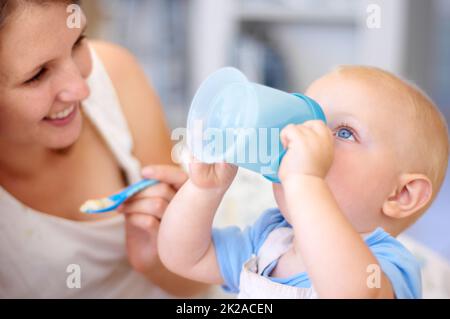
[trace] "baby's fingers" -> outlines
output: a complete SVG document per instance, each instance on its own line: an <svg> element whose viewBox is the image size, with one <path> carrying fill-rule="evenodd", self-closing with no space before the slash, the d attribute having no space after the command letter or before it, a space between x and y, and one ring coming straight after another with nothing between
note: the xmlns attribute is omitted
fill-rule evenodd
<svg viewBox="0 0 450 319"><path fill-rule="evenodd" d="M304 123L303 126L308 128L315 132L317 134L322 137L328 137L331 135L331 131L329 128L323 121L319 120L312 120Z"/></svg>
<svg viewBox="0 0 450 319"><path fill-rule="evenodd" d="M214 165L215 164L209 164L201 162L198 160L194 160L189 163L189 169L190 175L194 173L195 174L201 173L204 172L208 172L213 169Z"/></svg>
<svg viewBox="0 0 450 319"><path fill-rule="evenodd" d="M289 124L282 130L280 136L283 147L287 149L292 141L303 138L304 137L304 133L302 131L300 127L293 124Z"/></svg>

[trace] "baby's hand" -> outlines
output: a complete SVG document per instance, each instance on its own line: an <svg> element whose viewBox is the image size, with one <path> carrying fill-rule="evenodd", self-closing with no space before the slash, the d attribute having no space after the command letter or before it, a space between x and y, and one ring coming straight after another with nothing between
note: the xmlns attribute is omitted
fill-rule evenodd
<svg viewBox="0 0 450 319"><path fill-rule="evenodd" d="M279 177L282 183L291 177L295 177L301 175L307 175L321 178L325 177L331 165L333 159L334 143L333 134L323 121L315 120L313 121L308 121L300 125L287 125L281 132L280 137L283 145L287 151L281 162L279 172Z"/></svg>
<svg viewBox="0 0 450 319"><path fill-rule="evenodd" d="M233 165L226 163L222 163L208 164L200 162L197 160L191 160L189 167L189 177L193 184L199 188L204 189L214 189L222 191L226 191L231 184L237 172L237 167Z"/></svg>

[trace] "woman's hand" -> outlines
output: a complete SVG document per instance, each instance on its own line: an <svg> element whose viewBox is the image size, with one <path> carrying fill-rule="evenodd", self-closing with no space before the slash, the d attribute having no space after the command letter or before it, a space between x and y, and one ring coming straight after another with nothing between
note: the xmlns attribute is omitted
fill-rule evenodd
<svg viewBox="0 0 450 319"><path fill-rule="evenodd" d="M146 189L130 199L120 206L119 212L125 214L126 228L126 245L129 262L136 271L147 274L155 267L159 266L160 264L157 252L157 238L161 219L169 203L175 194L187 179L186 173L180 168L176 166L164 165L146 166L142 171L143 178L156 179L161 183Z"/></svg>

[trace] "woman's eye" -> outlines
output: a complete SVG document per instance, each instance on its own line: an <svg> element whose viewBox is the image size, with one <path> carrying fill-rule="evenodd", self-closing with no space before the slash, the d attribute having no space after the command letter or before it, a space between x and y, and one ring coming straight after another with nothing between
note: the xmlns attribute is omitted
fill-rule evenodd
<svg viewBox="0 0 450 319"><path fill-rule="evenodd" d="M34 76L30 79L25 82L25 84L28 84L39 81L44 74L45 74L46 70L44 67L43 69L42 69Z"/></svg>
<svg viewBox="0 0 450 319"><path fill-rule="evenodd" d="M336 133L336 136L342 139L348 140L355 141L355 138L353 132L348 128L339 128Z"/></svg>
<svg viewBox="0 0 450 319"><path fill-rule="evenodd" d="M74 45L73 48L75 49L81 45L83 41L86 37L85 35L81 35L77 40Z"/></svg>

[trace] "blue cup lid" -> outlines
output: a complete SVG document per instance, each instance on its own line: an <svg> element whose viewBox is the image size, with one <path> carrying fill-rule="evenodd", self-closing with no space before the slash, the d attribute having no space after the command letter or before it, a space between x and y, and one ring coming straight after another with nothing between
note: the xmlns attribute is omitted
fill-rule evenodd
<svg viewBox="0 0 450 319"><path fill-rule="evenodd" d="M294 95L300 98L305 101L310 108L311 111L316 119L324 121L326 124L326 118L322 108L320 106L315 100L305 95L298 93L291 93Z"/></svg>

